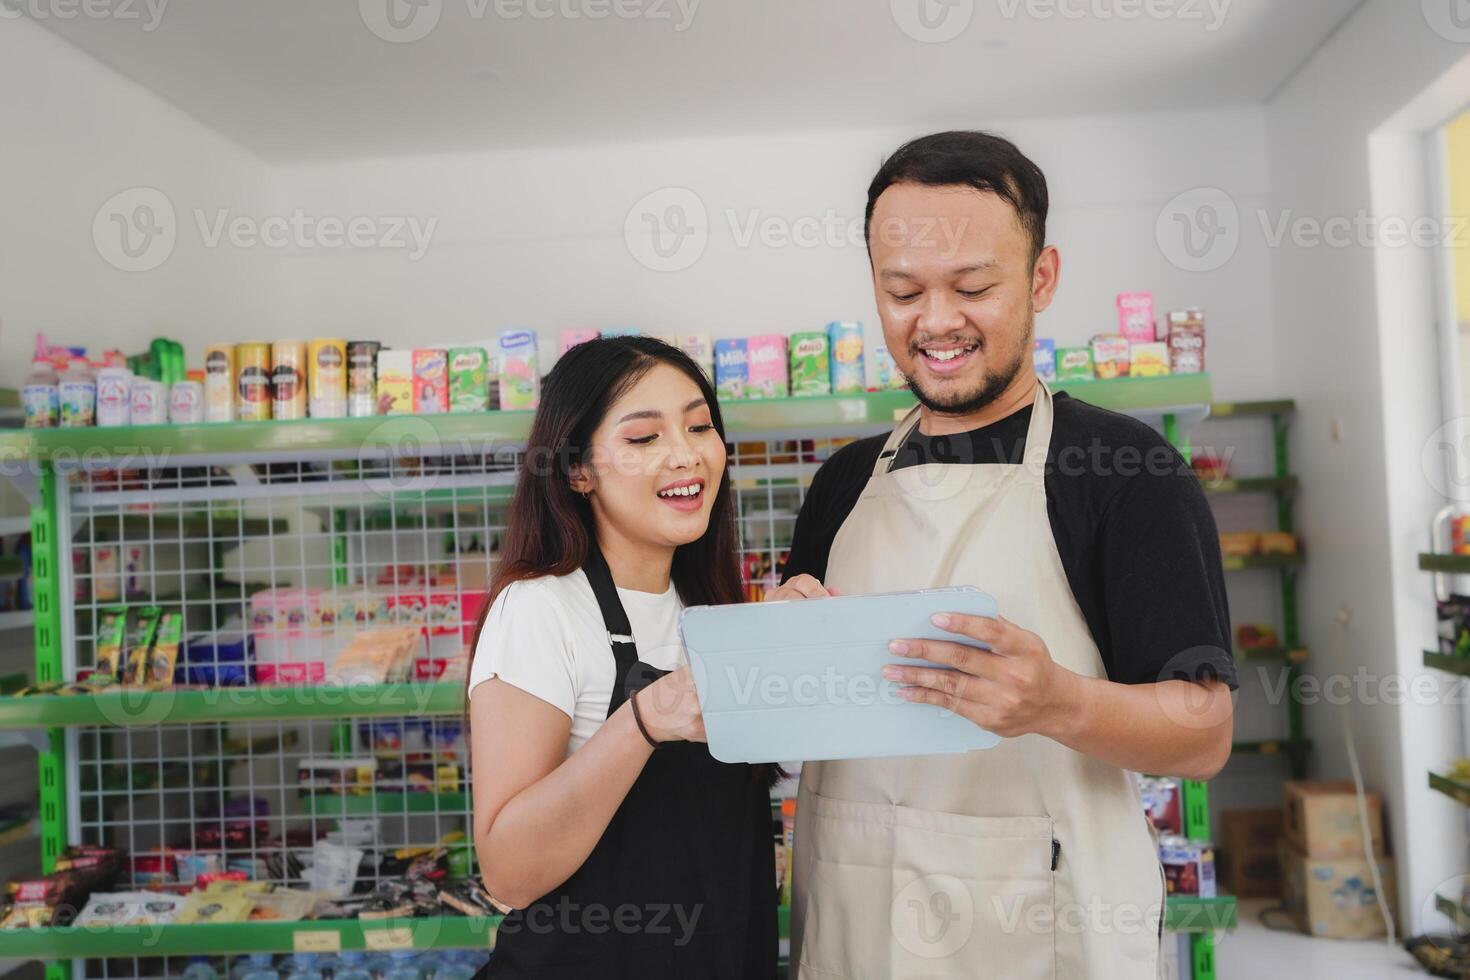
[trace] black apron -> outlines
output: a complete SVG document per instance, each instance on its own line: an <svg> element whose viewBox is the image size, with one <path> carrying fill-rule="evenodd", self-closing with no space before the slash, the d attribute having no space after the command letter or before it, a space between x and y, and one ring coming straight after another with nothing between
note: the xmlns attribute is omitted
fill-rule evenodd
<svg viewBox="0 0 1470 980"><path fill-rule="evenodd" d="M778 946L772 814L764 768L713 760L704 743L670 742L655 750L586 861L565 883L526 908L509 913L499 928L493 954L479 980L775 980ZM617 667L607 716L617 710L631 694L667 673L640 662L630 626L604 558L593 544L584 567L608 631Z"/></svg>

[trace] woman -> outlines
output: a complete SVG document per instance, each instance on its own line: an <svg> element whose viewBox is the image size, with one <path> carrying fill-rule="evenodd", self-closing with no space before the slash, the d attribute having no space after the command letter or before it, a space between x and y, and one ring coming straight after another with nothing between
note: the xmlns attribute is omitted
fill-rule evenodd
<svg viewBox="0 0 1470 980"><path fill-rule="evenodd" d="M650 338L626 337L592 341L570 349L547 377L508 520L487 611L476 640L469 681L475 843L485 888L507 912L487 974L496 978L687 980L771 980L778 948L768 767L722 764L708 755L700 709L677 630L683 606L741 602L732 496L726 477L724 430L713 389L696 364L679 350Z"/></svg>

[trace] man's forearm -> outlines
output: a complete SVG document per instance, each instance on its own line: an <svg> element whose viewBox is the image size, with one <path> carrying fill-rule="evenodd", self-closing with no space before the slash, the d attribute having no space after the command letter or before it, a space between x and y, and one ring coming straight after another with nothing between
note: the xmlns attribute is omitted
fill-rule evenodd
<svg viewBox="0 0 1470 980"><path fill-rule="evenodd" d="M1046 734L1068 747L1130 771L1192 779L1209 779L1217 775L1229 757L1233 728L1233 704L1228 686L1218 680L1199 683L1177 680L1132 686L1074 674L1062 696L1062 707Z"/></svg>

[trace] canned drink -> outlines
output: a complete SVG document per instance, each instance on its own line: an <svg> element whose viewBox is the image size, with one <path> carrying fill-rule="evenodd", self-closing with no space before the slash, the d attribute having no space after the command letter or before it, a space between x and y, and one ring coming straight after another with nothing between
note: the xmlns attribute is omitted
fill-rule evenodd
<svg viewBox="0 0 1470 980"><path fill-rule="evenodd" d="M321 418L341 418L347 413L346 356L346 341L338 339L317 339L308 344L308 392L310 416Z"/></svg>
<svg viewBox="0 0 1470 980"><path fill-rule="evenodd" d="M130 425L158 425L167 423L167 387L161 382L150 379L138 378L133 381L130 391Z"/></svg>
<svg viewBox="0 0 1470 980"><path fill-rule="evenodd" d="M131 417L131 387L134 375L125 367L108 367L100 370L97 375L96 418L97 425L101 427L115 427L128 425Z"/></svg>
<svg viewBox="0 0 1470 980"><path fill-rule="evenodd" d="M269 420L272 416L271 379L271 346L264 343L243 343L235 347L236 392L236 417L242 421Z"/></svg>
<svg viewBox="0 0 1470 980"><path fill-rule="evenodd" d="M277 341L272 346L272 364L271 381L273 417L278 420L288 420L305 418L307 409L306 386L307 345L300 341Z"/></svg>
<svg viewBox="0 0 1470 980"><path fill-rule="evenodd" d="M204 419L210 422L229 422L235 417L236 378L234 348L220 345L206 348L205 354Z"/></svg>
<svg viewBox="0 0 1470 980"><path fill-rule="evenodd" d="M348 415L355 417L373 416L377 414L377 360L381 344L373 341L353 341L346 345Z"/></svg>
<svg viewBox="0 0 1470 980"><path fill-rule="evenodd" d="M173 384L170 390L169 407L169 421L175 424L192 424L202 422L204 418L204 384L194 380L183 380Z"/></svg>

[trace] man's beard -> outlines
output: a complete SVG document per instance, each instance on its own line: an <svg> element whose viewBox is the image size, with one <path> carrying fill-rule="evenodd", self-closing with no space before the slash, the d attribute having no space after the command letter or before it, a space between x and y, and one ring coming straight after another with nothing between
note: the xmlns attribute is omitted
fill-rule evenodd
<svg viewBox="0 0 1470 980"><path fill-rule="evenodd" d="M996 370L987 370L981 380L979 387L969 392L962 392L942 399L924 392L912 377L908 379L908 387L922 405L931 411L945 415L960 416L976 413L993 403L1007 390L1021 371L1033 345L1034 323L1034 314L1030 314L1024 338L1013 360ZM910 352L915 359L925 357L919 350L915 349ZM982 337L980 351L985 352L984 342Z"/></svg>

